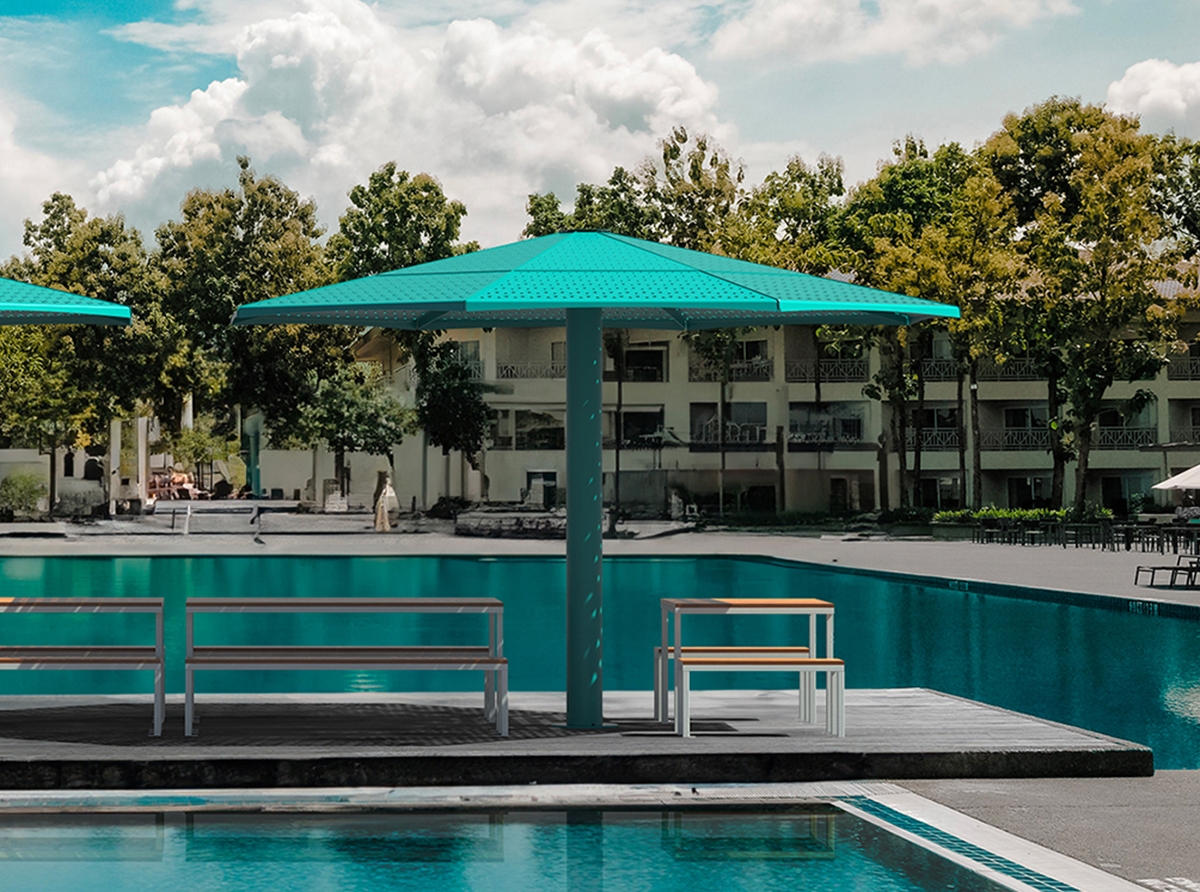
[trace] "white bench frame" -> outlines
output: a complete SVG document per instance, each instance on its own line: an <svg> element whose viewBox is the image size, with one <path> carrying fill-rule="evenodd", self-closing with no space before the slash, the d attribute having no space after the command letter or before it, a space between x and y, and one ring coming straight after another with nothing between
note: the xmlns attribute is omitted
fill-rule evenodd
<svg viewBox="0 0 1200 892"><path fill-rule="evenodd" d="M827 678L826 701L826 729L829 734L839 737L845 737L844 664L841 659L823 658L684 657L676 662L676 704L675 731L681 737L691 737L690 673L700 671L790 671L800 673L799 717L801 722L813 724L816 720L815 683L817 672L825 672Z"/></svg>
<svg viewBox="0 0 1200 892"><path fill-rule="evenodd" d="M670 660L678 661L693 648L682 647L682 619L684 615L801 615L808 616L808 656L814 656L817 643L817 616L826 616L825 657L832 657L834 650L834 605L826 601L808 598L800 599L716 599L664 598L660 600L661 620L661 644L659 650L670 653L669 659L661 659L661 654L656 654L656 663L654 717L657 722L670 722L668 669ZM720 656L714 648L695 648L694 656ZM808 696L815 697L815 675L807 678L801 675L801 684L807 682L812 688ZM672 646L669 636L672 615L674 619L674 637ZM770 648L750 649L765 652Z"/></svg>
<svg viewBox="0 0 1200 892"><path fill-rule="evenodd" d="M186 602L185 736L195 736L194 693L194 672L201 670L279 670L354 669L365 671L428 670L482 670L485 678L485 717L496 724L499 735L508 737L508 666L503 654L503 604L495 598L192 598ZM194 646L194 617L196 613L401 613L480 614L488 616L489 638L488 646L396 646L374 647L344 646Z"/></svg>
<svg viewBox="0 0 1200 892"><path fill-rule="evenodd" d="M150 613L155 615L155 642L154 646L68 645L12 645L0 647L0 670L146 670L154 673L153 718L150 736L161 736L165 713L165 688L163 614L163 599L147 598L0 598L0 613Z"/></svg>

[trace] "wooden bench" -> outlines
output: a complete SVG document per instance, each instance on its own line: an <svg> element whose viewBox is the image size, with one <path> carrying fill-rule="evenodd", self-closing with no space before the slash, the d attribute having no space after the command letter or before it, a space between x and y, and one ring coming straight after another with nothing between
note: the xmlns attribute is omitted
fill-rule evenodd
<svg viewBox="0 0 1200 892"><path fill-rule="evenodd" d="M748 657L681 657L676 664L676 708L675 723L676 733L683 737L691 737L690 718L690 673L700 671L796 671L801 675L799 716L801 722L815 723L815 683L808 683L807 675L814 681L816 672L825 672L827 679L826 727L827 733L840 737L845 737L844 694L844 662L834 658L791 657Z"/></svg>
<svg viewBox="0 0 1200 892"><path fill-rule="evenodd" d="M0 613L149 613L155 616L155 644L151 646L77 645L14 645L0 646L0 670L69 670L86 671L117 670L143 670L153 672L154 681L153 718L150 735L160 737L165 713L165 689L162 599L113 597L109 598L0 598Z"/></svg>
<svg viewBox="0 0 1200 892"><path fill-rule="evenodd" d="M508 736L508 664L503 655L503 603L493 598L259 598L248 599L200 598L186 601L187 654L185 661L185 736L194 736L196 720L194 713L194 673L203 670L355 670L359 671L440 670L476 670L485 672L485 717L495 723L500 736ZM426 613L487 615L489 623L489 643L485 646L194 646L194 616L198 613Z"/></svg>

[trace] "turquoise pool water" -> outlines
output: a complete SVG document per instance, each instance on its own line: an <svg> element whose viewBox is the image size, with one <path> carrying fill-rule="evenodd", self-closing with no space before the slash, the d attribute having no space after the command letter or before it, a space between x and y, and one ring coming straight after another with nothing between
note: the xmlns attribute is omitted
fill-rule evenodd
<svg viewBox="0 0 1200 892"><path fill-rule="evenodd" d="M78 892L82 889L158 892L169 889L275 892L290 890L457 892L461 890L601 892L723 890L834 892L999 892L1000 886L850 815L827 809L803 813L774 814L648 813L585 811L496 815L304 815L280 816L211 814L75 815L0 817L0 858L4 889L19 892Z"/></svg>
<svg viewBox="0 0 1200 892"><path fill-rule="evenodd" d="M729 558L607 559L605 570L605 687L611 691L652 688L651 649L659 637L659 597L816 596L836 603L837 655L845 659L850 688L922 686L1150 745L1159 768L1200 768L1200 622L980 594L770 561ZM0 558L0 593L13 596L161 596L167 599L168 690L182 691L183 604L189 596L327 596L333 594L405 596L493 595L505 603L506 648L513 690L561 690L564 683L564 565L562 561L494 558L385 558L291 557L157 558ZM486 639L482 617L277 616L203 617L196 622L198 643L480 643ZM208 673L198 678L199 692L473 689L479 681L469 673L274 673L235 677L235 673ZM153 633L147 617L42 615L0 616L0 643L89 643L103 629L109 643L147 642ZM806 619L742 617L686 619L688 640L708 644L783 644L806 640ZM85 680L61 672L2 673L0 692L57 693L149 691L149 681L128 673L97 673ZM709 674L700 680L705 687L788 687L781 674Z"/></svg>

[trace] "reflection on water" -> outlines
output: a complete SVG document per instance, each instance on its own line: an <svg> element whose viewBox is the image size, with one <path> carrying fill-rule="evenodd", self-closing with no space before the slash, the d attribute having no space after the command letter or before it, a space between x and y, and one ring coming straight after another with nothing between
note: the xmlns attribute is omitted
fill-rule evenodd
<svg viewBox="0 0 1200 892"><path fill-rule="evenodd" d="M652 686L652 649L659 639L660 597L811 596L836 603L837 655L845 659L848 688L925 687L1149 745L1159 768L1199 768L1197 689L1200 685L1200 622L933 588L773 561L726 558L624 558L605 561L604 683L607 690L649 690ZM194 596L310 596L382 594L419 597L489 595L505 603L505 654L510 658L510 688L516 692L564 689L565 564L561 559L273 557L248 556L223 558L0 558L5 595L166 596L167 686L172 694L183 691L184 599ZM483 616L274 615L210 616L197 618L197 640L234 644L480 644L488 635ZM477 690L471 673L202 672L197 681L199 693ZM139 643L146 640L145 616L0 616L0 643L97 643ZM698 644L782 646L807 642L805 618L739 616L687 618L687 641ZM148 693L143 673L2 673L0 693ZM791 686L782 673L704 673L698 688L771 688Z"/></svg>
<svg viewBox="0 0 1200 892"><path fill-rule="evenodd" d="M645 812L584 810L466 814L457 813L263 814L183 813L85 816L61 815L0 818L0 849L6 861L0 882L5 892L60 892L95 889L117 892L174 889L251 892L311 889L345 892L499 890L503 892L593 892L647 889L688 892L710 889L824 892L864 889L880 892L999 892L994 884L855 817L820 806L782 813Z"/></svg>

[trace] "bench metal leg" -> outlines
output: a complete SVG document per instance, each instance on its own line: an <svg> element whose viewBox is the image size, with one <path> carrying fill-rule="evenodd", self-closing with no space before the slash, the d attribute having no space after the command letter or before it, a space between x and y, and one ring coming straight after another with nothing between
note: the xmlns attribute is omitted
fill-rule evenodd
<svg viewBox="0 0 1200 892"><path fill-rule="evenodd" d="M497 719L496 712L497 708L496 699L496 680L493 672L485 672L485 688L484 692L485 696L484 700L485 704L485 718L489 721L495 722Z"/></svg>
<svg viewBox="0 0 1200 892"><path fill-rule="evenodd" d="M800 671L799 676L799 721L811 724L816 722L816 681L817 673L813 671Z"/></svg>
<svg viewBox="0 0 1200 892"><path fill-rule="evenodd" d="M829 734L839 737L845 737L844 671L830 671L825 674L827 678L826 699L826 729Z"/></svg>
<svg viewBox="0 0 1200 892"><path fill-rule="evenodd" d="M185 666L185 727L184 736L189 737L194 736L193 729L194 693L194 669L190 666Z"/></svg>
<svg viewBox="0 0 1200 892"><path fill-rule="evenodd" d="M654 703L654 717L655 721L664 723L670 721L669 696L669 668L670 662L667 653L663 652L660 648L656 648L654 670L655 674Z"/></svg>
<svg viewBox="0 0 1200 892"><path fill-rule="evenodd" d="M677 666L675 677L676 682L675 703L675 726L676 734L682 737L691 737L690 724L689 671L686 667L682 668Z"/></svg>
<svg viewBox="0 0 1200 892"><path fill-rule="evenodd" d="M508 670L507 665L501 665L496 671L496 682L498 697L497 720L497 729L500 736L509 737Z"/></svg>
<svg viewBox="0 0 1200 892"><path fill-rule="evenodd" d="M164 667L160 664L154 671L154 714L152 736L161 736L165 713L165 674Z"/></svg>

